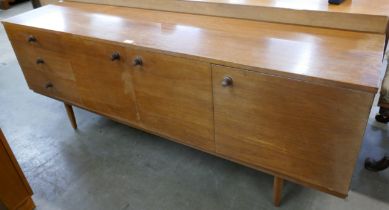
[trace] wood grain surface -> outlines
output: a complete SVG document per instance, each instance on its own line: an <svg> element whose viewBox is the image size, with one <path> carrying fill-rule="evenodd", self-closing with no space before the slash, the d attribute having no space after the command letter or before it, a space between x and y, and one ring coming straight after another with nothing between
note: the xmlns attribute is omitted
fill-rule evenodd
<svg viewBox="0 0 389 210"><path fill-rule="evenodd" d="M361 31L379 33L384 34L387 27L389 10L389 3L385 0L346 0L340 5L329 5L327 0L238 0L233 1L229 0L66 0L69 1L120 6L149 9L178 12L193 14L200 14L212 16L228 17L273 22L331 28L346 30ZM56 0L43 0L47 3L54 3Z"/></svg>
<svg viewBox="0 0 389 210"><path fill-rule="evenodd" d="M286 179L342 197L347 195L353 169L358 154L373 98L378 88L385 35L278 24L217 17L78 3L61 3L50 5L3 21L6 30L30 88L39 93L100 114L123 123L274 175L280 180ZM280 195L280 187L276 187L276 195Z"/></svg>
<svg viewBox="0 0 389 210"><path fill-rule="evenodd" d="M139 113L143 127L167 135L184 142L190 145L194 145L205 150L214 150L213 106L212 97L211 69L209 63L200 62L162 54L141 50L136 50L129 48L127 57L133 59L138 57L142 59L143 64L139 66L132 66L137 105L138 105Z"/></svg>
<svg viewBox="0 0 389 210"><path fill-rule="evenodd" d="M336 195L345 197L348 192L352 173L357 159L374 94L337 88L313 85L299 81L285 79L249 71L245 71L216 65L212 69L215 117L215 136L216 152L244 162L250 163L278 173L322 187ZM232 86L222 87L221 82L225 76L231 77L233 81Z"/></svg>
<svg viewBox="0 0 389 210"><path fill-rule="evenodd" d="M10 23L72 34L105 40L127 46L147 48L156 51L208 62L253 70L255 71L327 85L376 92L379 85L379 73L382 63L385 35L314 28L225 18L147 10L108 6L76 3L62 3L58 5L49 5L4 21L5 26Z"/></svg>

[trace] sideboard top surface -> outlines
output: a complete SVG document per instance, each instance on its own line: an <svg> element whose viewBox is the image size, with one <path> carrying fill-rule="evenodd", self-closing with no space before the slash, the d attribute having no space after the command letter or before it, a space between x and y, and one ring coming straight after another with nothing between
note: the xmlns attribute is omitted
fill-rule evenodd
<svg viewBox="0 0 389 210"><path fill-rule="evenodd" d="M347 31L254 21L237 19L131 8L103 5L68 2L64 2L54 5L48 5L3 21L5 24L10 23L111 41L127 45L142 47L160 51L179 56L188 57L218 64L231 66L310 82L359 90L373 92L377 91L384 47L385 35L369 33Z"/></svg>

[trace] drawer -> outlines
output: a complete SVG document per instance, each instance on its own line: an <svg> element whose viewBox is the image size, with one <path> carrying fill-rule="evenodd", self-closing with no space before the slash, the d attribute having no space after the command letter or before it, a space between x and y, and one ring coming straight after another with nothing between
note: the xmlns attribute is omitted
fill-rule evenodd
<svg viewBox="0 0 389 210"><path fill-rule="evenodd" d="M57 75L47 72L38 71L34 69L27 69L24 73L26 80L30 88L34 91L48 96L77 104L81 104L81 100L78 93L78 89L75 82L71 80L58 77Z"/></svg>
<svg viewBox="0 0 389 210"><path fill-rule="evenodd" d="M59 78L75 81L75 77L73 73L71 62L66 53L61 53L44 49L36 49L26 48L22 49L19 47L14 48L14 49L18 59L20 65L23 71L33 71L36 73L42 72L43 73L48 73Z"/></svg>
<svg viewBox="0 0 389 210"><path fill-rule="evenodd" d="M32 48L33 49L38 48L50 50L58 52L63 52L64 48L63 42L60 34L57 32L45 30L11 24L4 24L6 31L11 42L14 48L17 47L24 49Z"/></svg>
<svg viewBox="0 0 389 210"><path fill-rule="evenodd" d="M45 73L50 73L50 75L67 80L75 80L68 54L62 47L60 40L60 36L56 33L44 30L37 30L32 28L6 24L5 26L12 45L20 65L25 75L33 75L40 72ZM28 37L32 35L37 39L32 42L28 42ZM25 72L30 71L32 72Z"/></svg>
<svg viewBox="0 0 389 210"><path fill-rule="evenodd" d="M52 97L79 104L81 103L76 84L76 80L68 54L62 47L59 35L53 32L42 30L42 31L27 27L22 27L7 24L6 27L8 35L26 80L30 88L36 92ZM30 43L28 40L31 35L36 39Z"/></svg>

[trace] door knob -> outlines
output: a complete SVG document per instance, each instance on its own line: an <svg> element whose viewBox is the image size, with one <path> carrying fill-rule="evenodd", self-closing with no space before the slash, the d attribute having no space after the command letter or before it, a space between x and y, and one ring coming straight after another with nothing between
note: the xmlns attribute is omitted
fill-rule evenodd
<svg viewBox="0 0 389 210"><path fill-rule="evenodd" d="M142 66L143 64L143 62L142 57L138 56L136 56L133 61L133 65L136 66Z"/></svg>
<svg viewBox="0 0 389 210"><path fill-rule="evenodd" d="M31 35L29 35L27 39L28 42L31 43L38 41L37 40L35 36Z"/></svg>
<svg viewBox="0 0 389 210"><path fill-rule="evenodd" d="M112 52L111 59L112 61L119 60L120 60L120 54L118 52L114 52L113 54Z"/></svg>
<svg viewBox="0 0 389 210"><path fill-rule="evenodd" d="M36 61L36 64L44 64L44 60L42 58L38 58Z"/></svg>
<svg viewBox="0 0 389 210"><path fill-rule="evenodd" d="M221 84L222 84L223 88L224 87L232 86L233 84L233 79L229 76L225 76Z"/></svg>

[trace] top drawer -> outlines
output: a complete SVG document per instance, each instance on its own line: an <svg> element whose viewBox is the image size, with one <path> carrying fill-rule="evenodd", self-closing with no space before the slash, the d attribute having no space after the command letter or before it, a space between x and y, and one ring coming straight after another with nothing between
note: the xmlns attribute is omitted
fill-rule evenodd
<svg viewBox="0 0 389 210"><path fill-rule="evenodd" d="M55 51L59 52L63 51L63 43L60 35L53 31L48 32L44 30L35 29L30 27L26 27L12 24L7 24L5 25L8 36L14 43L18 43L22 47L28 47L41 48Z"/></svg>

